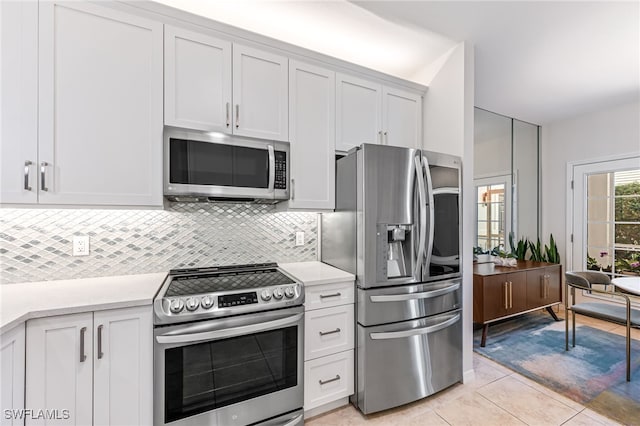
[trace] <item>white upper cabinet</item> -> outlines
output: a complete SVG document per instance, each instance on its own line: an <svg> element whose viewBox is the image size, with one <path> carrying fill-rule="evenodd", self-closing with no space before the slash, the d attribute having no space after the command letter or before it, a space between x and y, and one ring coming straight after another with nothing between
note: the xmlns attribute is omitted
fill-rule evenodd
<svg viewBox="0 0 640 426"><path fill-rule="evenodd" d="M161 23L131 15L87 2L39 2L39 152L38 159L39 203L53 204L124 205L162 205L162 163L163 29Z"/></svg>
<svg viewBox="0 0 640 426"><path fill-rule="evenodd" d="M363 143L381 144L413 148L421 147L422 123L422 94L401 90L381 85L381 84L347 75L337 74L337 88L336 151L346 151Z"/></svg>
<svg viewBox="0 0 640 426"><path fill-rule="evenodd" d="M393 88L383 87L382 109L383 111L383 143L388 145L408 147L409 148L418 148L421 146L422 126L422 97L417 94Z"/></svg>
<svg viewBox="0 0 640 426"><path fill-rule="evenodd" d="M219 39L206 35L166 25L165 30L164 60L165 80L165 125L208 131L214 131L231 133L231 109L232 105L231 90L232 51L231 42Z"/></svg>
<svg viewBox="0 0 640 426"><path fill-rule="evenodd" d="M252 137L283 141L288 141L288 58L238 44L233 44L233 118L234 134Z"/></svg>
<svg viewBox="0 0 640 426"><path fill-rule="evenodd" d="M37 154L38 132L37 126L38 114L37 106L38 102L38 3L29 1L1 1L0 6L0 60L2 67L0 86L0 203L37 203Z"/></svg>
<svg viewBox="0 0 640 426"><path fill-rule="evenodd" d="M326 69L291 60L290 64L289 79L289 107L290 117L289 128L291 160L291 186L289 208L320 209L334 209L335 199L335 72Z"/></svg>
<svg viewBox="0 0 640 426"><path fill-rule="evenodd" d="M337 88L336 93L337 100L336 109L336 151L346 151L363 143L380 143L381 135L381 85L372 82L351 76L338 73L336 77Z"/></svg>

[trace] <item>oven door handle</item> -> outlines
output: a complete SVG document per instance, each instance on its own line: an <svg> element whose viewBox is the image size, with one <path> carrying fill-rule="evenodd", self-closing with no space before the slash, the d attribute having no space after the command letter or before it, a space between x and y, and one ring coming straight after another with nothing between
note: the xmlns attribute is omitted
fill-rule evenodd
<svg viewBox="0 0 640 426"><path fill-rule="evenodd" d="M382 340L404 338L427 334L433 333L451 326L460 320L461 316L459 313L453 317L438 324L422 328L393 332L378 332L370 333L370 338L374 340Z"/></svg>
<svg viewBox="0 0 640 426"><path fill-rule="evenodd" d="M207 330L199 324L193 328L198 332L189 333L189 326L178 333L172 332L162 335L156 336L156 341L160 344L193 343L202 341L213 340L251 334L275 328L279 328L294 324L303 319L303 313L299 313L291 316L270 321L265 322L258 318L253 322L235 327L221 329L217 327L211 330Z"/></svg>
<svg viewBox="0 0 640 426"><path fill-rule="evenodd" d="M440 289L424 292L410 293L406 294L390 295L384 295L370 296L370 300L375 303L380 302L399 302L413 300L434 298L440 296L457 291L460 287L459 282L454 284Z"/></svg>

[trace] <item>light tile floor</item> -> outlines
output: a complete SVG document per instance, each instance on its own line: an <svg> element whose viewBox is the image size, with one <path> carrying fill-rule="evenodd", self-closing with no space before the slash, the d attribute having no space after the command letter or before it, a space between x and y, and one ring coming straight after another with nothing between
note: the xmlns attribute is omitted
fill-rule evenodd
<svg viewBox="0 0 640 426"><path fill-rule="evenodd" d="M364 416L356 409L350 405L328 412L305 421L305 425L314 426L343 425L427 425L431 426L448 425L492 426L497 425L564 425L568 426L591 425L618 425L615 421L602 416L580 404L534 382L474 352L473 357L475 380L467 384L457 384L437 394L419 401L369 416ZM578 317L577 323L624 335L625 327L584 317ZM633 330L632 338L640 339L640 330ZM563 316L563 309L559 309L559 316ZM491 334L489 329L489 343Z"/></svg>

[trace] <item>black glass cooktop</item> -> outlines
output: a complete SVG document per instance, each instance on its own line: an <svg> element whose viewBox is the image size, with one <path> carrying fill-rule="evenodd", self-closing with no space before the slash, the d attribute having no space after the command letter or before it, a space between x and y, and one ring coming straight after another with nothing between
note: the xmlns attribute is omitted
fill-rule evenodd
<svg viewBox="0 0 640 426"><path fill-rule="evenodd" d="M222 271L199 273L195 269L192 274L174 276L165 293L165 297L184 296L189 295L238 290L255 289L272 286L291 284L296 283L275 268L270 268L266 269Z"/></svg>

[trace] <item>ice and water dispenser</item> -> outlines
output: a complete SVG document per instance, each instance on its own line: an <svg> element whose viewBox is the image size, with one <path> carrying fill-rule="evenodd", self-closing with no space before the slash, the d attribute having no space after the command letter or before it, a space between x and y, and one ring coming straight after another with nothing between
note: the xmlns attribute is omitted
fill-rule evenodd
<svg viewBox="0 0 640 426"><path fill-rule="evenodd" d="M411 277L413 273L413 225L407 224L378 224L377 240L378 258L378 279L382 281L395 278Z"/></svg>

